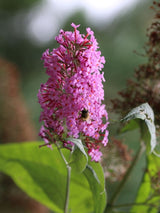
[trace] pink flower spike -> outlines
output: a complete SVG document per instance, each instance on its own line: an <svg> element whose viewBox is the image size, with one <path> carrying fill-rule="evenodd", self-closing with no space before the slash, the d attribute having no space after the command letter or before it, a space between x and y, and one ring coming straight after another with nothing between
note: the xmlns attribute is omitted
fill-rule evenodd
<svg viewBox="0 0 160 213"><path fill-rule="evenodd" d="M60 33L55 38L59 46L57 48L53 48L51 52L47 49L42 56L46 70L46 73L49 77L46 83L42 84L38 93L38 99L42 109L40 120L44 122L44 124L40 131L40 136L51 149L52 144L56 144L56 140L60 141L61 146L71 150L74 145L66 139L70 138L78 139L83 136L82 144L87 148L92 161L98 162L103 154L99 150L101 145L106 146L108 142L108 132L107 128L108 124L108 115L104 103L103 105L104 95L103 83L105 80L102 70L105 60L100 51L93 31L89 28L86 29L86 35L80 33L77 29L80 26L73 23L70 25L75 29L72 31L68 31L60 30Z"/></svg>

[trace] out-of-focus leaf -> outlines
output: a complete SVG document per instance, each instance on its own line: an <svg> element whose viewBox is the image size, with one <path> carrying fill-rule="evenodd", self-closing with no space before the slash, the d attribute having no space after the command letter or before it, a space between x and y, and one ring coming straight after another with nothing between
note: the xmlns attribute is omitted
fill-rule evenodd
<svg viewBox="0 0 160 213"><path fill-rule="evenodd" d="M159 140L153 152L157 157L160 157L160 143Z"/></svg>
<svg viewBox="0 0 160 213"><path fill-rule="evenodd" d="M148 156L148 167L144 175L144 177L141 185L138 192L136 200L137 205L134 205L131 211L132 212L139 213L143 212L148 213L158 213L160 209L160 158L157 157L153 154L149 155Z"/></svg>
<svg viewBox="0 0 160 213"><path fill-rule="evenodd" d="M139 119L133 119L135 120L131 120L127 123L125 125L121 130L121 134L122 133L129 131L134 130L138 128L139 128L139 124L137 120Z"/></svg>
<svg viewBox="0 0 160 213"><path fill-rule="evenodd" d="M148 119L152 119L150 120L154 121L154 116L153 111L149 105L148 103L145 103L141 105L132 109L122 120L124 121L128 121L132 119L138 118L144 120L148 117Z"/></svg>
<svg viewBox="0 0 160 213"><path fill-rule="evenodd" d="M147 125L149 133L150 133L150 140L151 152L153 151L156 145L156 131L154 123L154 114L152 109L148 103L145 103L131 110L122 120L123 121L129 121L133 119L139 119L144 120L146 125Z"/></svg>

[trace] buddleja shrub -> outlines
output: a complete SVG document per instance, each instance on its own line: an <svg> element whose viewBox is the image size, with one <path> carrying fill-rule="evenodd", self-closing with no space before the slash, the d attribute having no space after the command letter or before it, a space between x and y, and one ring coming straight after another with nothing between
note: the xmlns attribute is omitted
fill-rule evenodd
<svg viewBox="0 0 160 213"><path fill-rule="evenodd" d="M103 103L104 97L103 82L104 78L102 70L105 60L98 48L98 44L91 29L87 27L85 36L78 31L79 26L72 23L73 31L67 31L61 30L56 39L59 46L51 51L47 50L43 53L42 58L48 79L46 83L42 84L38 93L38 99L42 109L40 120L43 123L39 134L42 138L44 142L38 142L15 144L1 145L0 150L0 171L12 177L15 183L31 197L42 203L54 212L59 213L82 213L125 212L127 206L127 211L136 213L145 212L157 212L160 207L160 183L159 181L160 161L156 150L157 146L156 129L154 123L154 112L148 103L142 103L131 110L121 121L126 124L121 131L123 132L139 128L141 133L139 149L125 175L107 204L104 175L103 170L99 162L102 157L102 151L108 142L108 115ZM117 204L116 200L123 188L134 167L142 153L145 153L147 160L147 167L144 172L144 176L138 191L136 201L131 203L121 204Z"/></svg>

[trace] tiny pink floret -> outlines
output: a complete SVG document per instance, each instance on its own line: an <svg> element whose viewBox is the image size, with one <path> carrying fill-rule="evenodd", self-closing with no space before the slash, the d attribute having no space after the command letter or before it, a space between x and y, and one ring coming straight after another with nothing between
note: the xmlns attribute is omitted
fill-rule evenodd
<svg viewBox="0 0 160 213"><path fill-rule="evenodd" d="M101 158L102 154L102 152L101 152L97 149L93 149L93 147L90 151L89 149L89 154L91 157L91 161L99 162Z"/></svg>

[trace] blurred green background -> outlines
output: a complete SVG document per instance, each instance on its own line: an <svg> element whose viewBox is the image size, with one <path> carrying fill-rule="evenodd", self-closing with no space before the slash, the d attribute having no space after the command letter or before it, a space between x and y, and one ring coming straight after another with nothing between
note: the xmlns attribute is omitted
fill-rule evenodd
<svg viewBox="0 0 160 213"><path fill-rule="evenodd" d="M41 109L37 99L37 95L40 84L48 80L43 67L43 63L40 59L43 52L48 48L51 50L57 46L54 40L54 38L61 28L67 30L71 29L70 25L73 21L76 24L81 24L79 30L83 33L85 33L85 28L90 27L94 31L102 53L105 56L106 62L104 70L106 81L104 85L105 91L105 102L108 108L110 108L110 99L117 98L117 92L125 88L126 86L126 80L129 78L133 78L135 68L140 64L144 63L146 59L139 55L144 53L144 45L147 41L146 30L152 20L153 12L150 8L152 1L140 0L135 2L132 6L127 9L123 9L109 21L106 17L102 21L98 19L94 25L94 21L88 20L86 11L84 11L81 7L65 13L65 7L62 14L54 1L52 1L52 7L54 8L47 13L53 12L50 17L50 22L54 21L56 33L51 29L47 32L45 27L43 32L39 32L45 35L49 34L49 38L42 40L36 38L33 23L35 23L35 14L44 7L47 1L37 0L25 0L21 1L1 0L0 3L0 58L12 63L17 66L18 71L20 75L20 90L24 98L25 103L29 112L30 119L35 127L37 135L40 127L39 118ZM127 186L124 196L120 198L120 201L124 201L128 195L132 200L135 195L135 185L139 186L135 175ZM130 147L136 149L138 142L136 139L131 136L127 136L130 141ZM42 16L37 25L47 25L47 18ZM137 168L137 174L140 170L140 168L144 167L144 159L141 164ZM113 189L108 186L108 190L111 194ZM111 135L115 128L111 125ZM32 30L28 30L30 26L32 26ZM68 1L68 6L70 6L70 1ZM134 51L138 52L140 54L136 54ZM49 28L52 28L52 23Z"/></svg>

